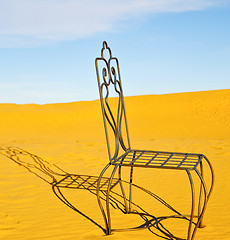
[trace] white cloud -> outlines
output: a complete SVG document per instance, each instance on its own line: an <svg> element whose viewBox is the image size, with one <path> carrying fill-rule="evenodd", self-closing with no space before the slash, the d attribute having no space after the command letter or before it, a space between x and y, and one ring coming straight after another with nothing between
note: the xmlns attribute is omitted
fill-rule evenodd
<svg viewBox="0 0 230 240"><path fill-rule="evenodd" d="M109 32L119 23L124 20L128 20L136 16L160 12L176 12L200 10L223 3L224 0L217 1L213 0L0 0L0 47L21 46L28 46L32 44L46 43L48 41L59 41L72 40L89 36L99 32Z"/></svg>

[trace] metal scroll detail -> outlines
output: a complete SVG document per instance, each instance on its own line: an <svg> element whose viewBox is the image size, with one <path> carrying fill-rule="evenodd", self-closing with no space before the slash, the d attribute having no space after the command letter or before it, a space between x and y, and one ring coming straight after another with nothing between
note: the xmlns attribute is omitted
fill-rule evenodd
<svg viewBox="0 0 230 240"><path fill-rule="evenodd" d="M127 125L123 94L120 76L119 64L118 59L112 56L112 52L105 41L103 43L103 47L101 50L101 57L96 59L96 67L98 83L103 117L105 129L107 143L110 161L117 158L120 149L126 151L130 148L130 144ZM110 136L109 132L109 128L112 129L113 135L114 140L112 141ZM115 93L111 97L117 97L110 102L111 92ZM114 143L114 151L112 151L112 142ZM122 134L124 131L124 135Z"/></svg>

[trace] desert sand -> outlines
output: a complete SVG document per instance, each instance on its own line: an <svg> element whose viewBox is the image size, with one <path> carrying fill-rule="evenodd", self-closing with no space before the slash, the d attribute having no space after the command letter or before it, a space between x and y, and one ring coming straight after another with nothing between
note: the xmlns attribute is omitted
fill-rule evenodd
<svg viewBox="0 0 230 240"><path fill-rule="evenodd" d="M96 179L108 161L103 125L99 100L94 101L39 105L33 104L18 105L14 104L0 104L0 233L0 240L73 240L100 239L115 240L162 239L154 229L148 229L137 231L116 232L106 237L101 228L104 224L92 184L91 192L85 189L89 179ZM132 147L156 150L202 153L206 155L212 163L215 174L215 183L213 192L207 207L204 219L205 228L198 229L195 239L200 240L225 240L230 239L230 193L229 189L230 183L230 90L219 90L213 91L127 97L125 98L130 138ZM133 173L136 186L142 186L161 198L179 211L188 212L191 201L189 181L184 171L176 171L153 169L139 169ZM51 178L38 171L37 175L32 173L36 170L32 165L34 155L18 154L18 159L27 163L27 168L21 166L9 158L16 148L20 148L39 157L50 168L57 166L67 172L86 180L76 189L66 188L64 192L66 198L79 211L77 212L65 205L54 193L50 184ZM171 213L154 198L139 189L134 189L133 201L136 207L141 207L156 217ZM137 226L143 223L142 219L135 215L124 214L115 207L111 207L112 221L112 228L125 228ZM168 219L166 224L167 228L179 237L183 237L186 232L186 223L179 219Z"/></svg>

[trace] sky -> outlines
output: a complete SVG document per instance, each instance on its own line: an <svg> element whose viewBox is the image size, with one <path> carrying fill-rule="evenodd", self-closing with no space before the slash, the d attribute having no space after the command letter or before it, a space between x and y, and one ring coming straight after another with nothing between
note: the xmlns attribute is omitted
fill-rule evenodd
<svg viewBox="0 0 230 240"><path fill-rule="evenodd" d="M15 103L19 104L32 103L43 104L95 100L99 98L95 68L95 58L100 56L102 42L106 40L114 56L119 59L122 82L125 96L153 94L163 94L183 92L230 89L230 0L96 0L0 0L0 103Z"/></svg>

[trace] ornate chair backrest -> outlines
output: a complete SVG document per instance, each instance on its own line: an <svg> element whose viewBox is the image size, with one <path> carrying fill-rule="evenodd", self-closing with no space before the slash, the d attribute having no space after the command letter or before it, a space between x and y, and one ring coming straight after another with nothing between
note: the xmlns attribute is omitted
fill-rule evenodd
<svg viewBox="0 0 230 240"><path fill-rule="evenodd" d="M101 50L101 57L95 59L97 77L102 111L105 131L108 150L109 157L110 161L111 161L117 158L118 154L123 151L124 152L130 149L130 144L127 123L124 100L119 67L119 63L117 58L112 57L112 53L106 42L104 40L103 44L103 48Z"/></svg>

